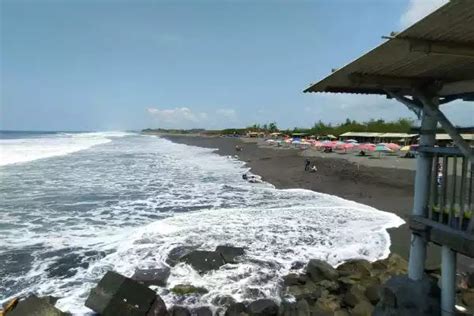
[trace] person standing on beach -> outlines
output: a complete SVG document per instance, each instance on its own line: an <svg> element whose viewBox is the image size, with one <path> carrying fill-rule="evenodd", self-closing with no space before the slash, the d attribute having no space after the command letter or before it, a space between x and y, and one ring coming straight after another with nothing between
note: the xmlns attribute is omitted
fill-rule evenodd
<svg viewBox="0 0 474 316"><path fill-rule="evenodd" d="M308 171L309 170L310 162L310 161L307 157L305 160L305 171Z"/></svg>

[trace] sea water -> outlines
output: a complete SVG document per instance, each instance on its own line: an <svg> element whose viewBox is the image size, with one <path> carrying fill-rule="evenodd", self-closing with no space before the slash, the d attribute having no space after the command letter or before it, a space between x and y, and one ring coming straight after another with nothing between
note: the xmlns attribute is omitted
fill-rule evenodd
<svg viewBox="0 0 474 316"><path fill-rule="evenodd" d="M89 292L108 269L131 277L136 268L157 268L165 266L168 253L177 247L187 247L212 251L218 244L245 247L245 255L235 264L228 264L215 271L200 275L184 262L172 267L167 289L185 282L208 289L208 293L200 297L179 298L165 288L154 288L168 304L209 305L216 296L229 295L240 300L279 296L281 278L297 263L317 257L335 265L352 258L374 260L388 256L390 239L386 229L404 223L396 215L333 196L300 189L280 190L267 183L251 184L242 179L242 174L249 171L245 164L233 158L220 156L208 149L173 143L161 138L130 133L1 133L0 145L0 301L31 293L61 297L56 306L62 310L81 315L92 311L83 306Z"/></svg>

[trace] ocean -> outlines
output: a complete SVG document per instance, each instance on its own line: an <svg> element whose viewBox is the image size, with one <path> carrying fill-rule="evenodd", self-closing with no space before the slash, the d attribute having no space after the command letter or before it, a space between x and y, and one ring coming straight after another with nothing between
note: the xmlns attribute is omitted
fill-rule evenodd
<svg viewBox="0 0 474 316"><path fill-rule="evenodd" d="M217 295L231 295L237 300L254 299L258 297L278 297L280 280L295 263L307 261L312 258L324 259L334 266L354 257L375 260L389 255L390 239L386 229L401 225L404 221L393 214L379 211L371 207L329 195L301 189L280 190L267 183L248 183L242 179L242 174L249 171L245 164L231 157L218 156L213 150L173 143L163 138L123 132L66 133L0 132L0 301L31 293L61 297L56 306L62 310L81 315L92 312L83 305L90 290L109 269L131 277L136 268L155 268L164 266L168 253L177 247L189 247L212 251L218 244L246 247L246 254L238 264L228 264L213 272L201 275L183 263L172 267L168 287L185 282L204 287L210 292L198 298L181 299L164 288L155 288L167 304L208 305Z"/></svg>

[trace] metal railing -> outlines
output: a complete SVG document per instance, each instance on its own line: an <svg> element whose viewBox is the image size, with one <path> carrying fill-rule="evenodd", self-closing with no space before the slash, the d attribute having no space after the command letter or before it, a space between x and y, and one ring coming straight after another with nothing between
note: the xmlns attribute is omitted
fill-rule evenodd
<svg viewBox="0 0 474 316"><path fill-rule="evenodd" d="M467 157L463 156L457 148L451 147L432 147L422 149L422 151L431 153L433 161L430 176L430 188L428 210L428 218L433 221L446 225L453 229L465 232L469 234L474 234L474 186L473 182L474 178L474 164Z"/></svg>

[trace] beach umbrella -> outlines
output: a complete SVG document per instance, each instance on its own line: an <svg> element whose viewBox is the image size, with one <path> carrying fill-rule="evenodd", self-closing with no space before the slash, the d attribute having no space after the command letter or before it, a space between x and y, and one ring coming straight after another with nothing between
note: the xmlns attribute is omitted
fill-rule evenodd
<svg viewBox="0 0 474 316"><path fill-rule="evenodd" d="M402 147L401 146L400 151L405 152L407 152L411 150L411 146L409 145L407 145Z"/></svg>
<svg viewBox="0 0 474 316"><path fill-rule="evenodd" d="M268 143L273 143L276 141L272 139L269 139L265 141Z"/></svg>
<svg viewBox="0 0 474 316"><path fill-rule="evenodd" d="M375 150L377 152L390 152L392 151L386 144L382 143L376 145Z"/></svg>
<svg viewBox="0 0 474 316"><path fill-rule="evenodd" d="M358 143L358 141L354 139L350 139L345 141L347 142L345 143Z"/></svg>
<svg viewBox="0 0 474 316"><path fill-rule="evenodd" d="M359 144L358 147L359 150L368 151L375 151L376 145L371 143L362 143L364 144Z"/></svg>
<svg viewBox="0 0 474 316"><path fill-rule="evenodd" d="M325 142L327 143L323 143L322 146L322 147L327 148L333 148L337 145L335 143L331 142Z"/></svg>
<svg viewBox="0 0 474 316"><path fill-rule="evenodd" d="M393 143L389 143L385 145L391 150L394 151L400 150L399 149L402 147L397 144Z"/></svg>

